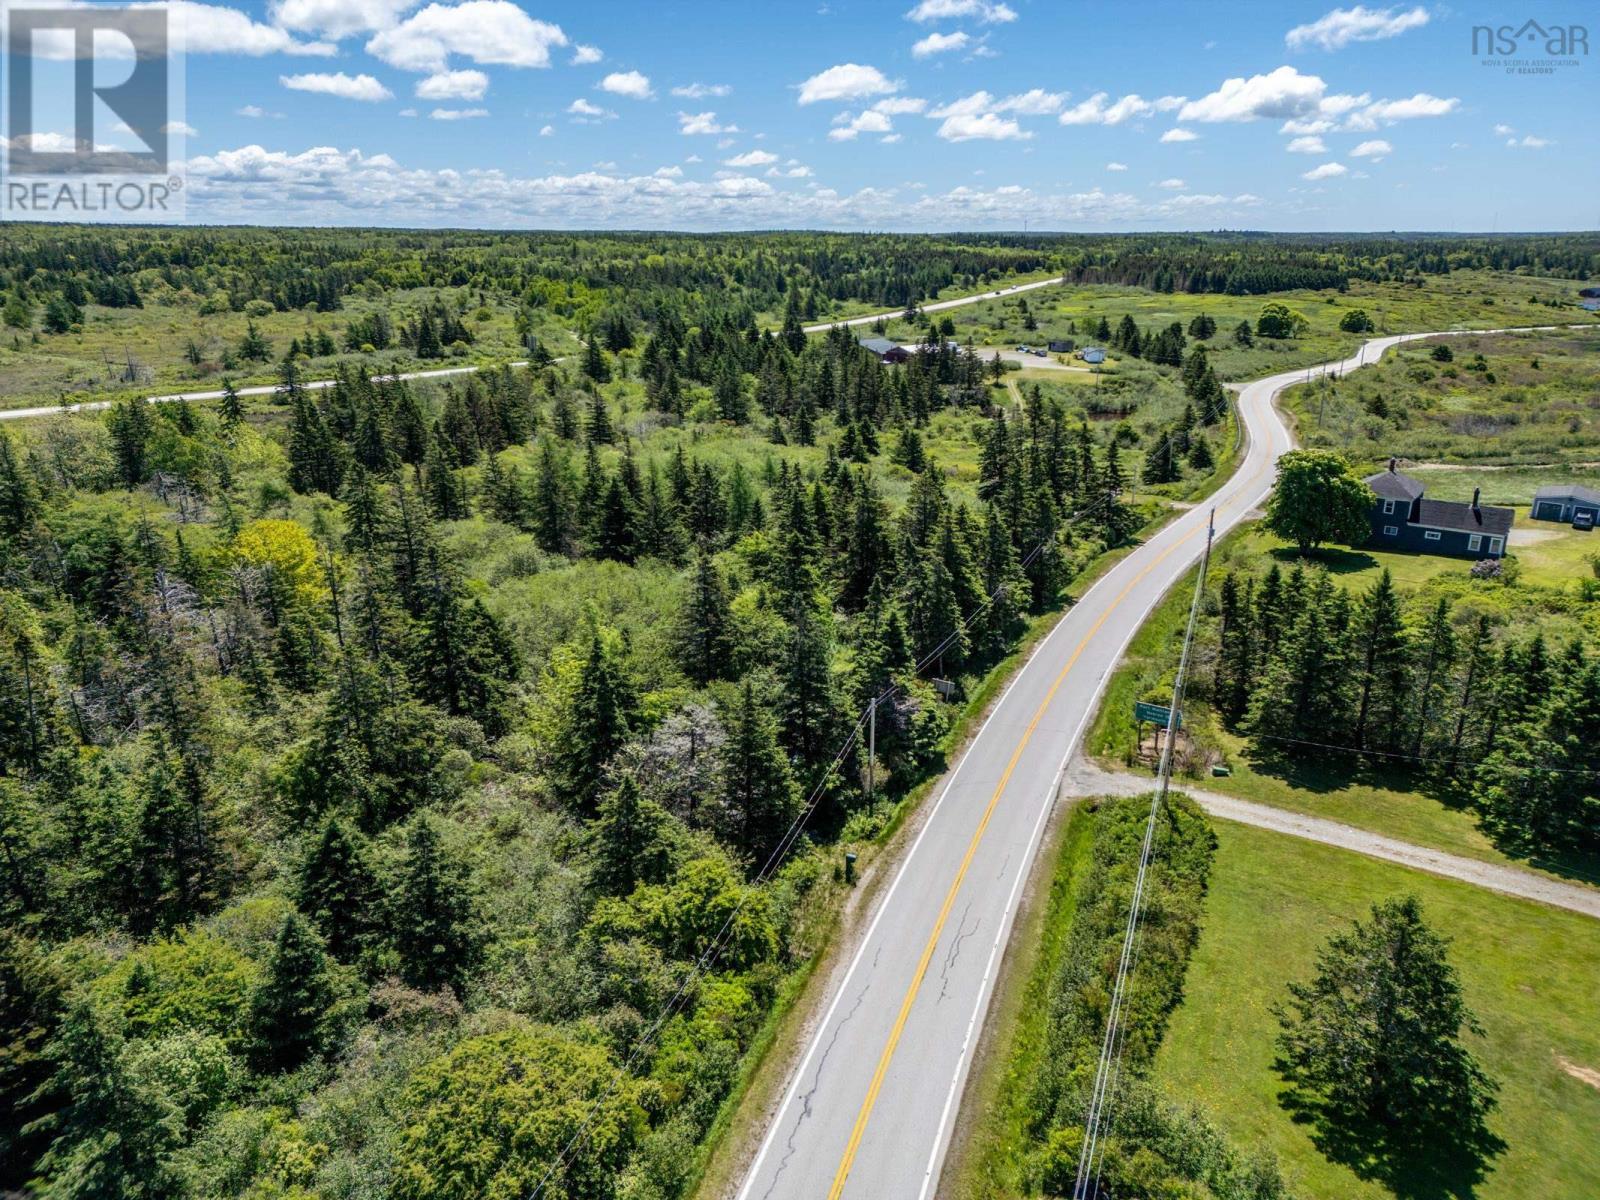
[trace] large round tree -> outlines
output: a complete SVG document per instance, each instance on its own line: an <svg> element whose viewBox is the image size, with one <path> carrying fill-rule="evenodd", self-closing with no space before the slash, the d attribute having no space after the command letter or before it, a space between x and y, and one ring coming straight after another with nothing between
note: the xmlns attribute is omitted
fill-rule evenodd
<svg viewBox="0 0 1600 1200"><path fill-rule="evenodd" d="M1366 541L1371 532L1370 515L1376 498L1371 488L1356 474L1340 453L1321 450L1298 450L1285 453L1278 461L1279 477L1267 505L1265 527L1272 533L1296 544L1303 556L1325 543L1358 545Z"/></svg>

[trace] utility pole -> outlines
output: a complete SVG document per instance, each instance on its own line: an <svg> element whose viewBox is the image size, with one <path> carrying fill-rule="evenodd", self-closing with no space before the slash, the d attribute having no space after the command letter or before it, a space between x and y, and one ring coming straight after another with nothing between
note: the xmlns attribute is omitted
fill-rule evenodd
<svg viewBox="0 0 1600 1200"><path fill-rule="evenodd" d="M876 710L878 703L878 698L875 694L869 702L869 726L867 780L867 795L870 803L874 795L875 776Z"/></svg>
<svg viewBox="0 0 1600 1200"><path fill-rule="evenodd" d="M1152 797L1143 838L1126 929L1112 990L1102 1050L1090 1099L1072 1200L1094 1200L1100 1193L1092 1181L1096 1175L1095 1156L1103 1137L1108 1137L1108 1112L1115 1087L1114 1081L1121 1048L1121 1013L1142 912L1142 898L1152 853L1157 818L1167 799L1171 772L1174 740L1181 718L1181 708L1194 635L1204 588L1214 533L1214 509L1208 519L1207 537L1197 576L1168 715L1166 735L1158 768L1158 785Z"/></svg>

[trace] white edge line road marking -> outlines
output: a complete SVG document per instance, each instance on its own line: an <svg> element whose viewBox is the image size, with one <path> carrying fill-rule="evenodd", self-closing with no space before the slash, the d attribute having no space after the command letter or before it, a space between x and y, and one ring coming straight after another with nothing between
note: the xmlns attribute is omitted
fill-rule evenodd
<svg viewBox="0 0 1600 1200"><path fill-rule="evenodd" d="M1041 809L1025 849L1026 870L1019 870L1011 888L989 955L938 1126L918 1199L925 1200L941 1162L955 1103L965 1079L973 1035L984 1015L992 995L993 974L996 961L1009 936L1016 914L1016 901L1019 890L1031 874L1040 835L1047 818L1056 806L1048 800ZM1109 668L1101 672L1095 687L1096 702L1086 709L1069 739L1048 790L1057 794L1090 717L1098 711L1100 693L1109 671L1119 665L1129 645L1155 608L1170 591L1170 586L1153 600L1130 627L1118 646ZM1223 518L1217 529L1223 534L1238 525L1257 501L1251 496L1236 512ZM1242 493L1227 503L1236 504L1243 497Z"/></svg>
<svg viewBox="0 0 1600 1200"><path fill-rule="evenodd" d="M985 971L965 1034L952 1080L942 1111L919 1194L918 1200L925 1200L934 1180L935 1173L941 1164L942 1156L955 1102L960 1093L970 1061L969 1057L973 1034L986 1012L988 1002L992 997L993 970L996 959L1008 936L1016 915L1016 898L1022 882L1031 874L1039 836L1046 818L1054 807L1054 802L1048 802L1043 805L1026 847L1024 859L1025 869L1020 869L1014 882L1001 915L1001 921L987 961ZM1389 335L1395 340L1386 342L1369 361L1365 358L1367 343L1359 348L1356 356L1337 362L1326 363L1311 367L1309 371L1319 376L1327 375L1337 369L1341 376L1348 369L1357 369L1363 365L1375 365L1390 349L1407 341L1442 335L1438 333L1412 333L1400 335ZM1067 744L1067 749L1055 773L1049 791L1058 792L1062 781L1090 716L1097 712L1101 698L1100 694L1108 672L1102 672L1096 683L1094 701L1085 711ZM1237 511L1219 520L1217 530L1219 535L1231 531L1259 501L1260 497L1254 494L1247 496L1242 492L1224 503L1224 508L1244 500ZM1154 610L1170 591L1170 587L1153 599L1140 615L1137 621L1131 625L1127 634L1122 640L1112 661L1112 669L1119 665L1128 646ZM1287 379L1284 383L1269 393L1267 400L1269 406L1275 407L1277 396L1287 388L1295 385L1295 380ZM1454 330L1446 332L1450 335L1500 333L1504 330ZM1516 331L1536 331L1563 328L1559 326L1548 326ZM1293 443L1293 431L1285 422L1284 427ZM1160 532L1175 529L1178 522L1173 522ZM926 823L931 824L934 814L930 812ZM1066 613L1056 627L1064 626ZM1262 495L1270 491L1271 485L1269 481ZM1573 325L1564 328L1589 328L1585 326ZM1175 578L1180 581L1188 567ZM1034 653L1042 651L1049 638ZM907 863L912 855L909 851L906 857ZM1090 591L1085 593L1085 600L1092 590L1092 586ZM1387 339L1372 339L1381 342ZM887 895L883 903L887 906ZM744 1200L742 1192L739 1200ZM863 947L867 939L863 938ZM753 1166L752 1175L756 1173Z"/></svg>
<svg viewBox="0 0 1600 1200"><path fill-rule="evenodd" d="M833 1017L860 965L866 948L928 830L932 827L947 795L971 756L965 752L952 770L911 845L907 850L888 889L877 902L872 918L860 939L849 966L820 1022L815 1026L806 1052L781 1101L773 1111L767 1132L737 1194L737 1200L747 1200L781 1128L781 1119L790 1107L832 1021ZM1274 402L1278 393L1295 384L1294 376L1304 369L1310 374L1327 374L1337 369L1341 375L1362 365L1374 365L1392 348L1407 341L1439 336L1485 335L1511 331L1518 332L1545 331L1560 328L1589 328L1585 325L1522 327L1511 330L1487 329L1435 331L1390 335L1363 343L1355 357L1278 373L1290 377L1270 394L1269 403ZM1023 675L1028 664L1024 663L995 702L988 716L968 744L969 749L979 741L996 714L1004 707L1004 701ZM1057 634L1066 627L1068 610L1029 657L1028 662L1045 651ZM1239 512L1227 519L1225 528L1232 528L1260 499L1253 494ZM1081 605L1114 574L1114 569L1094 582L1073 607ZM968 1050L964 1047L958 1063L958 1075L952 1086L952 1095L959 1090L955 1087L966 1064ZM1122 651L1155 606L1153 601L1123 643ZM1007 910L1002 914L1002 925L1008 927L1014 920L1014 905L1008 900ZM1150 541L1177 527L1175 521L1156 533ZM936 1137L933 1154L938 1155L943 1135L942 1130ZM1023 287L1041 287L1057 281L1047 280ZM868 323L876 317L853 319L852 324ZM931 1168L925 1175L922 1195L926 1194ZM989 296L965 298L961 303L971 303ZM1376 352L1366 357L1373 343L1381 343ZM983 1006L984 988L980 987L979 1008ZM954 1103L950 1095L946 1097L946 1110ZM1081 719L1077 737L1086 718ZM1031 872L1030 860L1026 865ZM832 326L820 326L824 330Z"/></svg>

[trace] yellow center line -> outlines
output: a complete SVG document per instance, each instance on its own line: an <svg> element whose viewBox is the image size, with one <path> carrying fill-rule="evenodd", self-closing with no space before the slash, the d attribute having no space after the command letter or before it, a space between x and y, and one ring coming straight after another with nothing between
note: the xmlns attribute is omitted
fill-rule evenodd
<svg viewBox="0 0 1600 1200"><path fill-rule="evenodd" d="M879 1060L829 1192L829 1200L836 1200L840 1197L883 1082L924 976L934 954L955 900L992 816L1015 768L1048 707L1083 652L1104 624L1137 585L1171 554L1205 529L1198 526L1165 550L1133 578L1088 630L1056 677L1013 752L966 850L964 857L946 895Z"/></svg>

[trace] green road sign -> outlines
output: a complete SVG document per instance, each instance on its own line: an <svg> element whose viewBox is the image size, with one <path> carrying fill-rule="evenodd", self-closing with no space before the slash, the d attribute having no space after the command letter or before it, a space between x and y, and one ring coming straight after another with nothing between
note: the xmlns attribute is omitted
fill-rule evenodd
<svg viewBox="0 0 1600 1200"><path fill-rule="evenodd" d="M1171 716L1171 709L1165 706L1144 702L1136 702L1134 706L1134 719L1139 722L1150 722L1165 727L1169 724ZM1180 713L1177 726L1181 728L1182 721Z"/></svg>

